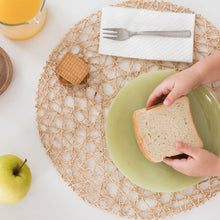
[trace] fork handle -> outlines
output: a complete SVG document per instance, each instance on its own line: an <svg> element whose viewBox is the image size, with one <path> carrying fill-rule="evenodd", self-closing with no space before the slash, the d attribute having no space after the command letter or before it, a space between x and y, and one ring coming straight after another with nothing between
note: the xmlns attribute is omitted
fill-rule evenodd
<svg viewBox="0 0 220 220"><path fill-rule="evenodd" d="M182 38L186 38L191 37L191 31L187 30L183 31L144 31L134 32L133 35L149 35L156 36L171 37Z"/></svg>

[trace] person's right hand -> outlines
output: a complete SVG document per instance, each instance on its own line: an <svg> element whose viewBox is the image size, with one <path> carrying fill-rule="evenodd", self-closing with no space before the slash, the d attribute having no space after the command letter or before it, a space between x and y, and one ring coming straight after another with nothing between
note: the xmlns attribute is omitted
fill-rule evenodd
<svg viewBox="0 0 220 220"><path fill-rule="evenodd" d="M187 94L191 91L199 86L201 82L201 78L199 73L195 68L191 67L187 69L175 74L170 76L167 78L160 84L155 88L149 97L146 106L147 108L151 106L160 102L161 98L165 98L163 102L164 105L167 106L171 105L176 99L182 96Z"/></svg>

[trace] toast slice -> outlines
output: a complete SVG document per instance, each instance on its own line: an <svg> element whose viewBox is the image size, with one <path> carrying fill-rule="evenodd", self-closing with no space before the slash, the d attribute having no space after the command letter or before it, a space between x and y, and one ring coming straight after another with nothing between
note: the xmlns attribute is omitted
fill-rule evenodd
<svg viewBox="0 0 220 220"><path fill-rule="evenodd" d="M133 114L133 122L136 139L141 150L144 155L148 159L153 162L161 162L165 157L169 157L178 155L182 153L176 149L176 142L181 141L189 145L194 147L198 147L202 148L203 144L202 140L199 135L195 125L191 111L189 98L187 96L183 96L176 100L172 105L167 107L162 104L155 105L149 109L144 108L136 111Z"/></svg>

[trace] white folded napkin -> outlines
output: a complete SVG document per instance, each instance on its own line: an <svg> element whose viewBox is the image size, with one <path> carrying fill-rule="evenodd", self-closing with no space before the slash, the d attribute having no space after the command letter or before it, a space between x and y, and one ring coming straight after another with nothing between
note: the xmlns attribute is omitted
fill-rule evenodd
<svg viewBox="0 0 220 220"><path fill-rule="evenodd" d="M101 26L99 48L99 53L101 54L125 57L144 59L157 60L187 62L192 62L193 58L193 50L194 32L195 18L195 14L189 14L165 12L158 12L145 9L140 9L116 7L107 7L102 10ZM175 38L171 37L149 36L134 36L127 40L121 41L112 40L103 38L103 28L125 28L131 31L174 30L191 30L191 38Z"/></svg>

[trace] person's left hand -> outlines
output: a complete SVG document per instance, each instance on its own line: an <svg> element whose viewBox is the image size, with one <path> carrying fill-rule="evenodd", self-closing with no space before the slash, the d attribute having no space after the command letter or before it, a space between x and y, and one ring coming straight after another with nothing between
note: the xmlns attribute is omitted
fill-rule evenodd
<svg viewBox="0 0 220 220"><path fill-rule="evenodd" d="M220 157L216 156L215 154L211 153L206 150L201 148L197 148L189 146L181 142L177 142L176 145L177 149L183 153L189 155L187 159L186 158L182 159L178 159L164 158L163 162L172 167L176 170L186 175L191 176L220 176Z"/></svg>

